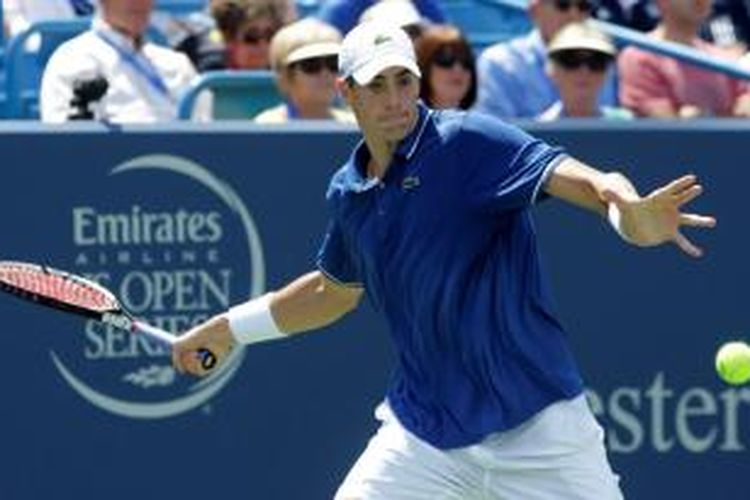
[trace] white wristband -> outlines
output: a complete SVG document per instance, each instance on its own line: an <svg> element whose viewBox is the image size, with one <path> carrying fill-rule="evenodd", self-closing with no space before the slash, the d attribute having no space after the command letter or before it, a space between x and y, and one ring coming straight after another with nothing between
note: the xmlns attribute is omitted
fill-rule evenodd
<svg viewBox="0 0 750 500"><path fill-rule="evenodd" d="M607 209L607 214L608 220L610 224L620 237L627 242L631 243L633 242L624 232L622 228L621 213L618 206L614 202L609 202Z"/></svg>
<svg viewBox="0 0 750 500"><path fill-rule="evenodd" d="M270 308L272 293L267 294L231 308L225 315L229 322L231 332L235 340L241 344L248 344L281 338L285 335L280 331L273 318Z"/></svg>

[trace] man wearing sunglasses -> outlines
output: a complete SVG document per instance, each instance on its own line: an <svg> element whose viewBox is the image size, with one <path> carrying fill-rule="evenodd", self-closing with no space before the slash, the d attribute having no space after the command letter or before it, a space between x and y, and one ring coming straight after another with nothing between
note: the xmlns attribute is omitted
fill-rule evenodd
<svg viewBox="0 0 750 500"><path fill-rule="evenodd" d="M350 112L335 106L336 92L336 80L338 72L338 56L341 40L340 33L332 26L313 18L308 18L288 25L280 29L273 37L270 48L271 65L275 73L277 86L285 102L262 112L253 120L257 123L270 124L284 123L291 120L308 119L335 120L346 123L354 123L354 118Z"/></svg>
<svg viewBox="0 0 750 500"><path fill-rule="evenodd" d="M625 109L599 105L597 101L600 90L605 82L605 77L616 56L616 49L608 37L587 23L570 23L561 29L552 40L548 49L548 61L547 70L550 77L559 90L560 99L537 118L541 121L549 121L565 118L610 118L623 119L632 118L632 113Z"/></svg>
<svg viewBox="0 0 750 500"><path fill-rule="evenodd" d="M482 113L430 110L419 101L421 75L410 38L398 26L365 23L350 31L341 43L338 88L356 116L363 138L331 180L327 195L330 221L313 270L283 288L234 307L185 333L173 346L173 362L178 370L205 376L196 355L199 349L208 348L223 362L233 345L275 340L331 324L356 307L365 294L376 310L385 315L398 359L385 398L375 413L381 425L335 495L336 500L491 499L622 500L622 495L606 457L602 431L586 403L582 380L560 322L555 317L550 285L540 266L531 207L550 195L602 215L609 213L612 226L628 241L641 247L673 242L693 257L702 254L682 233L683 226L713 227L714 218L682 213L683 205L702 193L695 176L685 176L641 198L624 175L597 171L513 126Z"/></svg>
<svg viewBox="0 0 750 500"><path fill-rule="evenodd" d="M590 0L530 0L527 10L536 28L527 35L491 46L480 55L477 65L478 77L478 95L477 108L489 114L504 118L533 118L549 108L559 97L557 89L546 73L547 47L550 41L562 27L572 22L580 22L589 18L593 6ZM613 73L609 72L600 96L600 104L612 105L616 103L615 79Z"/></svg>

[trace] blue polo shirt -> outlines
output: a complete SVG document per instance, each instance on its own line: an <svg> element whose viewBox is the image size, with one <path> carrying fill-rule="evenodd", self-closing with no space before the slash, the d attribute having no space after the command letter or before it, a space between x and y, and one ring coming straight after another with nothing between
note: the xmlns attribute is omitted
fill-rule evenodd
<svg viewBox="0 0 750 500"><path fill-rule="evenodd" d="M462 447L481 441L486 435L515 427L551 403L581 394L582 381L555 313L549 284L540 267L533 221L529 209L539 195L546 177L564 153L495 118L473 112L433 111L420 105L418 121L413 131L401 142L383 179L366 178L369 150L361 142L345 165L333 175L326 198L332 215L318 258L318 268L332 280L350 286L362 286L375 308L386 316L398 359L387 393L388 402L403 427L438 448Z"/></svg>

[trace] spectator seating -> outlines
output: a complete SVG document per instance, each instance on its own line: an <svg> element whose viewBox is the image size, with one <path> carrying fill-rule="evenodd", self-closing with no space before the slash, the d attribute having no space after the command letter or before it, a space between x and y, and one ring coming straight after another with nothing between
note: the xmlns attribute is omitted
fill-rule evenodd
<svg viewBox="0 0 750 500"><path fill-rule="evenodd" d="M209 90L213 95L213 115L215 119L250 119L263 110L281 102L282 98L277 89L273 72L269 71L215 71L202 74L193 84L179 102L179 119L190 119L197 98L204 91Z"/></svg>
<svg viewBox="0 0 750 500"><path fill-rule="evenodd" d="M51 54L57 46L88 28L90 20L85 18L80 19L38 22L31 26L28 30L9 40L0 37L0 118L23 119L38 119L38 107L39 87L44 67ZM203 9L205 5L205 0L156 0L155 5L158 10L178 14L185 14ZM27 40L37 34L42 38L39 51L26 51ZM152 29L149 36L158 43L164 42L164 36ZM0 9L0 22L2 22L2 9Z"/></svg>
<svg viewBox="0 0 750 500"><path fill-rule="evenodd" d="M26 30L10 40L6 50L5 89L7 100L5 108L5 117L13 119L38 118L39 114L38 110L39 88L44 67L55 48L60 44L86 30L91 22L87 18L60 21L44 21L35 23ZM41 37L39 51L27 51L26 46L28 39L37 34Z"/></svg>

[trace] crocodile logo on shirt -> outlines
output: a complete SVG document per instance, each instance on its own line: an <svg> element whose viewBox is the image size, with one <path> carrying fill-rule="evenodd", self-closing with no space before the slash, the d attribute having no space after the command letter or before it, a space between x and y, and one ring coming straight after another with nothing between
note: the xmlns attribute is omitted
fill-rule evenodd
<svg viewBox="0 0 750 500"><path fill-rule="evenodd" d="M392 39L390 35L385 34L380 34L375 37L374 41L374 45L378 46L384 43L386 43L393 40Z"/></svg>

